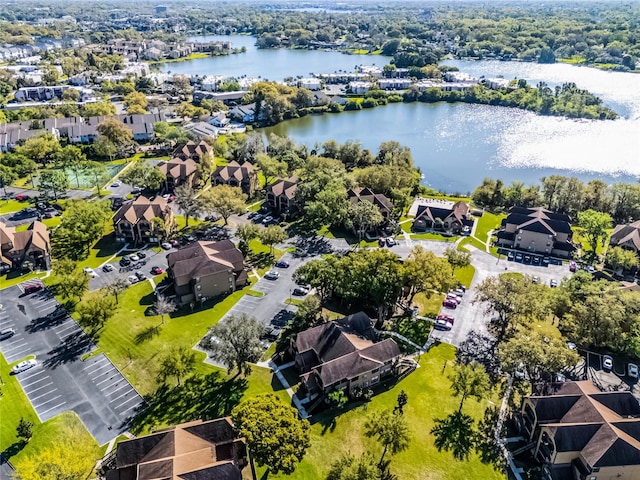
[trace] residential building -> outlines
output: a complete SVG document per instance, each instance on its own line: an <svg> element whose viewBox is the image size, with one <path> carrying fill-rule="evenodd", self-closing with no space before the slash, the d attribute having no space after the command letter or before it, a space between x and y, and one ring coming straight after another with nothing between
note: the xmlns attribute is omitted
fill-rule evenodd
<svg viewBox="0 0 640 480"><path fill-rule="evenodd" d="M378 79L378 86L383 90L403 90L409 88L412 84L411 79L405 78L390 78L386 79Z"/></svg>
<svg viewBox="0 0 640 480"><path fill-rule="evenodd" d="M150 114L123 114L112 116L123 123L124 127L132 131L134 140L144 142L152 140L155 136L154 129L154 124L166 120L164 113ZM113 118L109 116L96 116L87 118L83 123L76 122L68 127L67 134L70 143L93 143L97 139L98 133L97 127L108 118Z"/></svg>
<svg viewBox="0 0 640 480"><path fill-rule="evenodd" d="M373 84L368 81L351 81L348 88L352 94L358 95L367 93L371 88Z"/></svg>
<svg viewBox="0 0 640 480"><path fill-rule="evenodd" d="M316 78L303 78L298 81L298 87L305 88L313 91L317 91L322 89L322 82L320 79Z"/></svg>
<svg viewBox="0 0 640 480"><path fill-rule="evenodd" d="M412 226L412 230L418 232L422 232L430 230L442 231L455 234L470 232L473 225L469 207L466 203L461 201L455 202L437 199L418 198L409 213L415 208L414 219Z"/></svg>
<svg viewBox="0 0 640 480"><path fill-rule="evenodd" d="M612 246L616 246L636 252L638 255L640 252L640 220L632 223L617 225L611 235L609 244Z"/></svg>
<svg viewBox="0 0 640 480"><path fill-rule="evenodd" d="M0 221L0 250L1 254L0 263L8 266L13 269L20 268L26 260L31 262L34 268L49 269L51 260L50 256L51 252L50 236L47 228L45 224L39 221L33 221L25 231L17 232L15 227L9 227Z"/></svg>
<svg viewBox="0 0 640 480"><path fill-rule="evenodd" d="M541 207L534 208L512 207L497 234L497 246L511 248L528 252L565 258L569 258L576 249L572 242L572 232L569 217L564 214L552 212Z"/></svg>
<svg viewBox="0 0 640 480"><path fill-rule="evenodd" d="M185 305L197 301L201 301L233 292L237 289L246 285L248 278L244 266L244 258L242 254L229 239L218 242L209 242L199 241L178 250L167 255L168 267L167 273L173 284L178 305Z"/></svg>
<svg viewBox="0 0 640 480"><path fill-rule="evenodd" d="M199 162L203 155L208 154L213 155L213 148L206 142L202 140L198 142L192 141L182 144L177 145L172 154L172 158L180 158L184 160L189 159Z"/></svg>
<svg viewBox="0 0 640 480"><path fill-rule="evenodd" d="M243 192L249 196L253 195L258 186L258 178L255 170L253 166L250 162L244 162L241 166L237 161L232 161L227 165L216 168L212 175L212 185L228 185L234 187L240 187Z"/></svg>
<svg viewBox="0 0 640 480"><path fill-rule="evenodd" d="M218 134L218 129L209 123L205 122L194 122L196 123L185 124L184 128L195 135L199 138L210 138L215 139Z"/></svg>
<svg viewBox="0 0 640 480"><path fill-rule="evenodd" d="M153 479L178 480L242 480L242 470L247 464L247 452L245 439L236 437L233 425L229 417L206 421L199 420L177 425L143 436L119 442L114 455L107 464L106 480L149 480Z"/></svg>
<svg viewBox="0 0 640 480"><path fill-rule="evenodd" d="M56 99L61 99L64 91L70 89L76 89L79 93L79 100L81 103L95 101L95 95L92 89L81 87L76 87L65 85L58 86L23 87L16 91L14 97L19 102L33 101L38 102L47 102Z"/></svg>
<svg viewBox="0 0 640 480"><path fill-rule="evenodd" d="M255 115L255 104L250 104L246 105L240 105L233 108L229 110L229 117L243 123L251 123L256 120Z"/></svg>
<svg viewBox="0 0 640 480"><path fill-rule="evenodd" d="M198 186L200 179L198 172L198 163L190 158L185 160L178 158L173 158L172 160L160 163L158 166L159 170L166 176L165 185L165 190L172 193L178 186L186 184L190 187L194 187Z"/></svg>
<svg viewBox="0 0 640 480"><path fill-rule="evenodd" d="M392 216L394 205L384 194L374 193L370 188L357 187L348 190L347 195L349 201L353 204L363 201L367 201L377 207L382 215L385 221L388 221Z"/></svg>
<svg viewBox="0 0 640 480"><path fill-rule="evenodd" d="M301 386L298 392L313 400L336 390L342 390L351 396L382 381L399 373L399 362L401 354L398 346L391 337L376 343L377 336L370 319L363 311L335 321L331 321L299 333L290 343L290 353L295 359L295 366L300 374Z"/></svg>
<svg viewBox="0 0 640 480"><path fill-rule="evenodd" d="M268 187L266 200L269 207L274 210L289 217L295 215L299 210L299 205L296 199L296 192L298 187L299 178L296 174L288 179L281 179Z"/></svg>
<svg viewBox="0 0 640 480"><path fill-rule="evenodd" d="M607 480L640 478L640 406L637 399L628 391L601 392L590 380L553 385L551 395L532 395L525 398L518 419L521 433L529 443L529 447L534 456L542 465L544 478L551 480Z"/></svg>
<svg viewBox="0 0 640 480"><path fill-rule="evenodd" d="M161 196L150 198L141 195L137 198L123 203L114 215L113 220L114 229L117 240L138 245L150 242L153 243L158 243L161 232L159 227L153 219L158 218L164 222L163 231L170 232L174 225L174 216L171 208Z"/></svg>
<svg viewBox="0 0 640 480"><path fill-rule="evenodd" d="M27 140L31 138L37 137L46 133L52 133L56 138L60 138L56 129L25 129L21 127L17 128L6 128L16 124L5 124L0 126L0 152L7 152L12 150L17 146L23 143ZM28 123L30 124L33 122L20 122L20 124Z"/></svg>

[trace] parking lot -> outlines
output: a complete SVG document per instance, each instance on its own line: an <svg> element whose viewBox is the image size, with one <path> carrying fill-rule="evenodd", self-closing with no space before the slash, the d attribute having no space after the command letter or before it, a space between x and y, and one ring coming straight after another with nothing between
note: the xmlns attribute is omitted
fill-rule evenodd
<svg viewBox="0 0 640 480"><path fill-rule="evenodd" d="M122 268L116 260L109 263L115 268L109 272L104 271L102 267L94 269L96 277L91 279L90 284L90 290L94 290L99 289L112 281L116 278L121 278L125 279L136 272L142 272L148 278L153 278L154 276L151 272L151 268L155 266L159 267L166 272L167 264L166 254L169 252L165 251L157 252L152 249L143 249L146 257L139 262L134 262L139 264L139 268L132 268L128 270ZM141 264L143 261L144 265Z"/></svg>
<svg viewBox="0 0 640 480"><path fill-rule="evenodd" d="M0 350L10 364L31 355L36 356L37 366L16 375L18 380L41 421L45 421L64 411L73 410L78 414L87 428L101 445L127 430L128 420L143 403L142 399L128 382L104 355L97 355L84 362L81 357L95 349L95 345L70 316L65 315L54 321L47 320L46 315L60 307L57 301L46 289L27 295L23 294L25 283L2 291L3 307L0 313L0 329L13 328L16 334L0 342Z"/></svg>

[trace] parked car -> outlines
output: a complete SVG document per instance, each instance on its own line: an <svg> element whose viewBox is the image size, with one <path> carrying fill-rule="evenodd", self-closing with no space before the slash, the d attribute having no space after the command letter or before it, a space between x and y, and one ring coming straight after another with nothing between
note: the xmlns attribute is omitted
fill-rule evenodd
<svg viewBox="0 0 640 480"><path fill-rule="evenodd" d="M102 268L103 271L105 272L109 272L114 271L115 268L110 264L105 264Z"/></svg>
<svg viewBox="0 0 640 480"><path fill-rule="evenodd" d="M50 313L46 316L46 320L49 322L57 321L67 317L68 313L62 306L58 306L54 311Z"/></svg>
<svg viewBox="0 0 640 480"><path fill-rule="evenodd" d="M523 255L520 253L516 253L515 257L515 261L519 262L523 260Z"/></svg>
<svg viewBox="0 0 640 480"><path fill-rule="evenodd" d="M267 272L264 276L265 279L272 280L277 280L279 277L279 272L275 271L272 270L272 271Z"/></svg>
<svg viewBox="0 0 640 480"><path fill-rule="evenodd" d="M304 296L308 294L310 290L304 287L297 287L291 292L296 296Z"/></svg>
<svg viewBox="0 0 640 480"><path fill-rule="evenodd" d="M97 277L98 276L97 274L92 268L88 267L84 267L83 270L83 272L93 278Z"/></svg>
<svg viewBox="0 0 640 480"><path fill-rule="evenodd" d="M269 215L263 218L261 223L267 225L265 224L269 224L274 218L273 216Z"/></svg>
<svg viewBox="0 0 640 480"><path fill-rule="evenodd" d="M151 273L154 275L158 275L163 273L163 269L157 266L153 266L151 269Z"/></svg>
<svg viewBox="0 0 640 480"><path fill-rule="evenodd" d="M121 186L121 182L120 181L116 181L111 184L112 189L113 188L116 188Z"/></svg>
<svg viewBox="0 0 640 480"><path fill-rule="evenodd" d="M572 260L572 261L569 262L569 269L571 272L575 272L577 270L577 266L576 262Z"/></svg>
<svg viewBox="0 0 640 480"><path fill-rule="evenodd" d="M146 258L147 254L141 251L139 252L136 253L136 255L140 258L138 259L142 259Z"/></svg>
<svg viewBox="0 0 640 480"><path fill-rule="evenodd" d="M536 275L535 274L532 278L532 282L535 284L539 283L539 277Z"/></svg>
<svg viewBox="0 0 640 480"><path fill-rule="evenodd" d="M545 265L549 265L550 263L550 259L549 257L545 257L542 259L542 263Z"/></svg>
<svg viewBox="0 0 640 480"><path fill-rule="evenodd" d="M397 245L397 244L396 240L390 237L387 237L386 240L386 244L389 248L390 247Z"/></svg>
<svg viewBox="0 0 640 480"><path fill-rule="evenodd" d="M14 196L15 200L23 202L23 201L27 201L31 198L28 195L24 194L18 194Z"/></svg>
<svg viewBox="0 0 640 480"><path fill-rule="evenodd" d="M434 328L435 328L439 330L449 330L453 327L454 321L454 317L453 317L449 315L438 315L435 322Z"/></svg>
<svg viewBox="0 0 640 480"><path fill-rule="evenodd" d="M462 297L454 294L453 293L449 293L446 297L447 300L451 300L459 304L462 302Z"/></svg>
<svg viewBox="0 0 640 480"><path fill-rule="evenodd" d="M638 379L639 375L639 369L637 364L632 363L628 363L627 368L627 375L632 378L637 379ZM0 338L2 334L2 332L1 331L0 334Z"/></svg>
<svg viewBox="0 0 640 480"><path fill-rule="evenodd" d="M44 213L44 218L46 218L50 219L55 217L58 215L57 211L53 210L55 211L49 211Z"/></svg>
<svg viewBox="0 0 640 480"><path fill-rule="evenodd" d="M180 243L177 239L171 239L169 243L171 244L173 248L175 248L179 247Z"/></svg>
<svg viewBox="0 0 640 480"><path fill-rule="evenodd" d="M261 223L261 222L264 217L264 215L260 214L256 214L252 219L253 222L256 223Z"/></svg>
<svg viewBox="0 0 640 480"><path fill-rule="evenodd" d="M613 359L612 357L608 355L604 355L603 357L602 364L604 370L607 371L611 371L613 368Z"/></svg>
<svg viewBox="0 0 640 480"><path fill-rule="evenodd" d="M14 335L16 334L15 329L11 328L8 328L1 331L0 332L0 340L4 340L10 338Z"/></svg>
<svg viewBox="0 0 640 480"><path fill-rule="evenodd" d="M127 277L127 280L132 284L138 283L139 280L137 276L133 274Z"/></svg>
<svg viewBox="0 0 640 480"><path fill-rule="evenodd" d="M161 245L162 248L166 250L168 250L172 248L172 247L171 243L167 242L163 242Z"/></svg>
<svg viewBox="0 0 640 480"><path fill-rule="evenodd" d="M539 265L541 261L540 257L538 256L534 256L532 259L533 264L535 265Z"/></svg>
<svg viewBox="0 0 640 480"><path fill-rule="evenodd" d="M128 266L131 264L131 260L127 257L129 256L124 256L119 262L120 265L124 267Z"/></svg>
<svg viewBox="0 0 640 480"><path fill-rule="evenodd" d="M530 263L531 259L531 256L529 255L524 255L523 259L524 263Z"/></svg>
<svg viewBox="0 0 640 480"><path fill-rule="evenodd" d="M515 256L514 252L510 251L509 251L507 255L507 259L510 261L513 261L515 257Z"/></svg>
<svg viewBox="0 0 640 480"><path fill-rule="evenodd" d="M458 303L454 300L447 298L442 302L442 304L445 308L456 309L458 305Z"/></svg>
<svg viewBox="0 0 640 480"><path fill-rule="evenodd" d="M457 289L451 291L450 293L453 293L458 296L462 297L466 293L466 289L461 288L457 288Z"/></svg>
<svg viewBox="0 0 640 480"><path fill-rule="evenodd" d="M380 237L378 241L379 248L380 247L384 247L386 243L386 239L384 237Z"/></svg>
<svg viewBox="0 0 640 480"><path fill-rule="evenodd" d="M596 270L594 266L592 265L590 265L586 267L586 270L587 272L592 274L595 273Z"/></svg>
<svg viewBox="0 0 640 480"><path fill-rule="evenodd" d="M11 373L13 374L17 374L25 371L28 370L36 365L37 363L35 359L28 359L30 360L23 361L17 364L11 369Z"/></svg>
<svg viewBox="0 0 640 480"><path fill-rule="evenodd" d="M142 281L146 279L146 276L141 272L137 271L136 273L135 271L135 276L137 277L139 281Z"/></svg>
<svg viewBox="0 0 640 480"><path fill-rule="evenodd" d="M135 254L130 254L129 256L129 260L133 262L136 262L140 260L139 256Z"/></svg>
<svg viewBox="0 0 640 480"><path fill-rule="evenodd" d="M551 279L550 282L550 287L553 288L557 287L558 285L558 284L557 280L553 279Z"/></svg>
<svg viewBox="0 0 640 480"><path fill-rule="evenodd" d="M289 268L290 264L287 261L283 260L278 260L275 264L276 267L281 268Z"/></svg>
<svg viewBox="0 0 640 480"><path fill-rule="evenodd" d="M43 289L44 288L42 283L32 283L34 284L29 284L24 286L24 292L25 294L29 294L34 293Z"/></svg>
<svg viewBox="0 0 640 480"><path fill-rule="evenodd" d="M265 328L264 332L260 339L264 339L273 341L277 339L281 332L281 328L275 325L269 325Z"/></svg>

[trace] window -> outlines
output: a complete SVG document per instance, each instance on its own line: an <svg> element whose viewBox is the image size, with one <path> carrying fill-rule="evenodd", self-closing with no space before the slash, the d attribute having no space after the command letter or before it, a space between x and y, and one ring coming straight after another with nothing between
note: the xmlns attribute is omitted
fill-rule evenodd
<svg viewBox="0 0 640 480"><path fill-rule="evenodd" d="M373 375L373 373L377 373L379 370L379 368L375 368L377 369L373 369L371 372Z"/></svg>
<svg viewBox="0 0 640 480"><path fill-rule="evenodd" d="M378 382L379 381L379 377L377 376L373 376L371 379L371 384L374 384Z"/></svg>

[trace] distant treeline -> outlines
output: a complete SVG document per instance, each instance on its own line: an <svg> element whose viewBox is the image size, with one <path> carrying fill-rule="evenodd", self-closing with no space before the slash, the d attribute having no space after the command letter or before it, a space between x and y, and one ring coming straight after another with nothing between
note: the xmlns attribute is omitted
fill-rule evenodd
<svg viewBox="0 0 640 480"><path fill-rule="evenodd" d="M558 175L552 175L540 179L540 184L525 186L523 182L515 181L506 186L502 180L485 178L482 184L474 190L472 197L475 204L495 210L507 210L514 206L530 207L542 206L551 210L565 213L575 218L576 213L590 209L602 212L609 213L616 222L623 223L640 218L640 182L636 184L618 183L608 185L601 180L591 180L586 184L577 178Z"/></svg>

